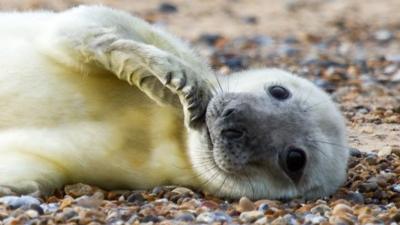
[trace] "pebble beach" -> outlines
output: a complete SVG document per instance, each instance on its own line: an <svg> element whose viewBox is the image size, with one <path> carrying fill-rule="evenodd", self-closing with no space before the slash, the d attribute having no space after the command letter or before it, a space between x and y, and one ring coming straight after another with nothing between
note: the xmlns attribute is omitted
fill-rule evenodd
<svg viewBox="0 0 400 225"><path fill-rule="evenodd" d="M272 224L276 225L319 224L345 225L362 224L400 224L400 15L395 9L400 10L400 3L394 0L380 1L383 6L377 6L375 1L344 0L280 1L267 0L258 7L249 1L239 0L198 1L192 3L181 0L167 2L158 0L152 0L148 2L106 1L99 2L135 14L184 38L203 56L218 73L225 74L250 68L269 67L283 68L310 80L330 94L341 110L347 122L349 147L351 152L347 180L334 195L307 201L302 199L282 200L261 199L252 200L244 196L239 199L223 199L190 187L164 186L146 190L106 190L86 184L70 184L59 190L52 196L35 198L29 206L14 204L0 203L0 224L36 224L116 224ZM63 1L29 0L21 2L0 1L0 10L18 10L45 9L60 10L79 4L92 4L100 1ZM187 25L181 19L190 16L186 23L198 20L199 25L186 33ZM219 22L211 26L210 17ZM262 10L269 4L275 11L268 9ZM276 24L270 26L272 18ZM189 7L191 3L198 7ZM355 13L349 17L349 11Z"/></svg>

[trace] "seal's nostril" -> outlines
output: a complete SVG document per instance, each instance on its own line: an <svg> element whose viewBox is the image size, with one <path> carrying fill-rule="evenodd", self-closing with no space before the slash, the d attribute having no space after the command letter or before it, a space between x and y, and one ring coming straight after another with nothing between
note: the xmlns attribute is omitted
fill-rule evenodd
<svg viewBox="0 0 400 225"><path fill-rule="evenodd" d="M222 114L222 117L227 117L232 114L235 110L236 109L230 108L225 110L224 110Z"/></svg>

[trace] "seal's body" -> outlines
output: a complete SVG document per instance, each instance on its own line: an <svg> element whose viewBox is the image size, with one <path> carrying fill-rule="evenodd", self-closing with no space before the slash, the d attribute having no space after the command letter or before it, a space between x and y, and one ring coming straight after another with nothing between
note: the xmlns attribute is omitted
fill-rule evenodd
<svg viewBox="0 0 400 225"><path fill-rule="evenodd" d="M276 198L301 196L314 197L332 193L344 179L347 157L343 120L328 96L307 81L279 70L259 70L233 75L229 82L239 85L227 91L217 84L216 77L206 64L181 41L139 19L122 12L98 6L82 6L61 13L43 12L0 14L0 129L0 186L18 193L40 192L46 194L68 183L83 182L106 188L149 188L156 185L169 184L200 186L219 195L233 197L244 195L255 198L266 197ZM244 102L256 104L244 108L251 111L239 114ZM281 98L288 91L290 97L274 100L279 91ZM236 109L227 113L224 107L229 106ZM279 114L284 116L279 120L275 119ZM233 115L228 121L227 114Z"/></svg>

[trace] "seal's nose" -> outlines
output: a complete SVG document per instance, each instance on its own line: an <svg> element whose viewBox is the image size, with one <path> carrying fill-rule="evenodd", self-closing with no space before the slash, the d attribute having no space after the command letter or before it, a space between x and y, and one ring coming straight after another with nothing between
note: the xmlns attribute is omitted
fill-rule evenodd
<svg viewBox="0 0 400 225"><path fill-rule="evenodd" d="M224 109L221 115L222 117L227 118L233 114L234 112L235 114L236 109L234 108L228 108Z"/></svg>

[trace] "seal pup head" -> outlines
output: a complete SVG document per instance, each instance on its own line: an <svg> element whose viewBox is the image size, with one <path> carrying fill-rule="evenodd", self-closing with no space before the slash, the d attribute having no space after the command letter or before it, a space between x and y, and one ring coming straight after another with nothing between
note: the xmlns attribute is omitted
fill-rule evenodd
<svg viewBox="0 0 400 225"><path fill-rule="evenodd" d="M206 124L203 130L197 131L193 130L189 131L189 153L194 171L198 174L204 189L221 196L236 198L246 196L254 199L265 198L282 199L300 197L308 199L329 195L335 191L345 180L347 163L349 155L345 136L345 123L340 113L328 95L307 80L278 69L261 69L247 71L230 75L229 83L223 83L222 87L227 87L212 98L208 106L205 118Z"/></svg>

